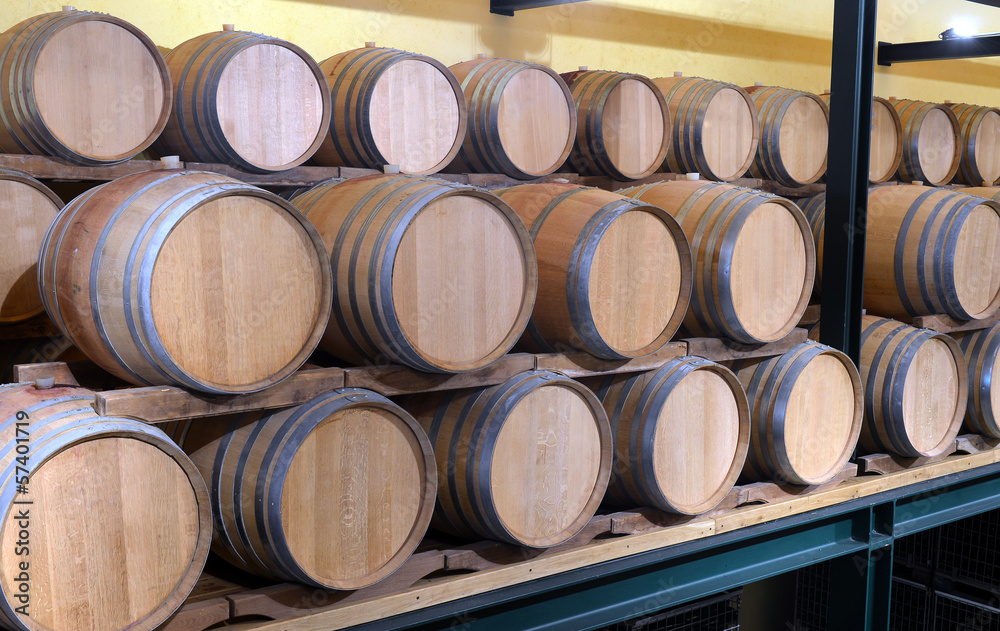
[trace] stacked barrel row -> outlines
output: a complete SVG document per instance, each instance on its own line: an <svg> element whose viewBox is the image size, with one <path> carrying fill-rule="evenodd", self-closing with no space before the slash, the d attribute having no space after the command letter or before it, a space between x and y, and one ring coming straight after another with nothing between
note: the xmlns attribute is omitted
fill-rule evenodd
<svg viewBox="0 0 1000 631"><path fill-rule="evenodd" d="M918 316L942 314L962 323L992 319L1000 308L1000 208L997 188L943 189L919 185L873 186L868 195L864 287L864 305L868 314L864 318L862 337L862 372L868 392L866 415L877 420L861 438L866 450L887 451L906 457L937 455L949 447L964 422L968 431L1000 437L993 407L992 370L997 361L996 326L947 335L903 324ZM800 201L809 221L820 251L827 224L825 194Z"/></svg>

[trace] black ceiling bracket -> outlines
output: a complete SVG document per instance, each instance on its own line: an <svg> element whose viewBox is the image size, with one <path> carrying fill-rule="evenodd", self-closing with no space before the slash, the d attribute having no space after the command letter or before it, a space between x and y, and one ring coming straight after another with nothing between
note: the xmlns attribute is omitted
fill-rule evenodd
<svg viewBox="0 0 1000 631"><path fill-rule="evenodd" d="M585 1L583 0L490 0L490 12L495 14L507 16L513 16L515 11L529 9L538 8L575 2Z"/></svg>
<svg viewBox="0 0 1000 631"><path fill-rule="evenodd" d="M884 42L878 42L878 65L889 66L894 63L941 60L995 56L1000 55L1000 35L991 34L983 36L958 37L929 41L895 44Z"/></svg>

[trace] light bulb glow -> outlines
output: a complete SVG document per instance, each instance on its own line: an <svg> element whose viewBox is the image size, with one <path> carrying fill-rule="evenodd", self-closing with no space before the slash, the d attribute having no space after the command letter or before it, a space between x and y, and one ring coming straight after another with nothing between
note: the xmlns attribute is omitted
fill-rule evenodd
<svg viewBox="0 0 1000 631"><path fill-rule="evenodd" d="M960 37L969 37L975 35L977 27L973 20L966 18L957 18L952 21L950 26L953 31L955 36Z"/></svg>

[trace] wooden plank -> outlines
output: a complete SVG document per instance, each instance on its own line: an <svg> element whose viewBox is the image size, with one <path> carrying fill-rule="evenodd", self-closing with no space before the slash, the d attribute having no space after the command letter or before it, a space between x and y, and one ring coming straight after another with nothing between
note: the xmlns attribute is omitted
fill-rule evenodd
<svg viewBox="0 0 1000 631"><path fill-rule="evenodd" d="M625 181L615 180L609 177L603 176L580 176L577 182L582 185L598 188L614 192L627 188L666 181L673 181L686 179L686 174L664 173L655 173L645 178L634 181Z"/></svg>
<svg viewBox="0 0 1000 631"><path fill-rule="evenodd" d="M781 355L808 339L807 330L800 328L794 328L790 333L780 340L770 343L755 345L745 345L723 338L690 338L686 340L688 347L688 354L701 357L719 362L743 359Z"/></svg>
<svg viewBox="0 0 1000 631"><path fill-rule="evenodd" d="M556 555L544 557L531 561L420 584L405 591L381 597L328 608L307 617L264 623L257 628L270 631L334 630L344 628L485 592L505 586L542 578L606 560L643 552L707 536L713 533L712 520L700 520L672 528L626 537L594 541L588 545Z"/></svg>
<svg viewBox="0 0 1000 631"><path fill-rule="evenodd" d="M957 441L952 443L944 452L936 456L928 457L908 458L893 454L870 454L857 457L861 474L878 474L882 475L902 471L907 469L941 461L957 451Z"/></svg>
<svg viewBox="0 0 1000 631"><path fill-rule="evenodd" d="M799 321L799 326L816 324L820 321L821 311L821 304L812 304L807 307Z"/></svg>
<svg viewBox="0 0 1000 631"><path fill-rule="evenodd" d="M766 504L789 500L797 496L824 491L835 487L841 483L858 475L859 466L854 463L848 463L834 478L822 484L816 485L797 485L770 481L753 483L737 487L740 491L740 505L755 503L762 503Z"/></svg>
<svg viewBox="0 0 1000 631"><path fill-rule="evenodd" d="M96 395L95 408L100 415L135 417L151 423L163 422L261 409L278 408L302 404L319 395L344 386L344 370L339 368L323 368L310 370L301 370L282 382L262 392L230 396L200 394L169 386L155 386L103 392Z"/></svg>
<svg viewBox="0 0 1000 631"><path fill-rule="evenodd" d="M18 383L29 383L41 379L52 377L55 385L72 386L79 386L78 381L69 369L67 364L63 362L50 362L48 363L22 364L13 366L13 380Z"/></svg>
<svg viewBox="0 0 1000 631"><path fill-rule="evenodd" d="M398 569L383 580L369 587L352 591L338 591L317 589L296 584L285 583L227 596L233 618L252 615L263 616L278 620L301 615L315 609L366 600L406 589L427 575L445 568L445 556L443 552L434 550L414 554Z"/></svg>
<svg viewBox="0 0 1000 631"><path fill-rule="evenodd" d="M301 166L283 171L267 173L251 173L223 164L188 162L183 165L185 169L203 171L208 171L228 176L256 186L309 186L330 178L341 177L341 168L335 167Z"/></svg>
<svg viewBox="0 0 1000 631"><path fill-rule="evenodd" d="M802 198L811 197L826 192L826 186L822 183L815 183L798 187L788 187L773 181L763 180L759 186L752 187L768 193L788 198Z"/></svg>
<svg viewBox="0 0 1000 631"><path fill-rule="evenodd" d="M45 156L0 154L0 168L12 169L26 173L36 178L69 181L91 180L96 181L113 180L129 174L165 168L160 161L138 160L130 160L119 164L103 166L81 166L60 159Z"/></svg>
<svg viewBox="0 0 1000 631"><path fill-rule="evenodd" d="M387 396L424 392L486 386L499 384L519 373L534 369L535 363L534 356L529 354L511 354L503 357L483 369L465 373L450 374L424 373L397 365L351 368L345 369L345 386L350 387L366 388Z"/></svg>
<svg viewBox="0 0 1000 631"><path fill-rule="evenodd" d="M914 317L912 321L912 327L930 329L937 332L946 334L955 332L972 331L991 328L1000 321L1000 310L986 319L967 321L960 321L943 314L919 316Z"/></svg>
<svg viewBox="0 0 1000 631"><path fill-rule="evenodd" d="M158 631L203 631L214 625L230 619L230 602L225 598L216 598L198 602L182 605L174 615L166 622L162 626L158 627Z"/></svg>
<svg viewBox="0 0 1000 631"><path fill-rule="evenodd" d="M733 487L718 505L701 515L693 516L667 513L658 509L647 507L610 514L612 522L611 533L618 535L628 535L635 534L658 528L670 527L723 514L735 508L739 505L742 494L740 487Z"/></svg>
<svg viewBox="0 0 1000 631"><path fill-rule="evenodd" d="M56 326L44 313L27 321L17 324L6 326L0 326L0 340L9 340L33 338L42 338L62 335L60 330Z"/></svg>
<svg viewBox="0 0 1000 631"><path fill-rule="evenodd" d="M670 342L658 351L648 356L626 360L604 360L583 352L573 353L540 354L535 356L535 368L539 370L549 370L558 372L572 378L610 374L648 371L657 369L669 361L688 354L688 345L684 342Z"/></svg>

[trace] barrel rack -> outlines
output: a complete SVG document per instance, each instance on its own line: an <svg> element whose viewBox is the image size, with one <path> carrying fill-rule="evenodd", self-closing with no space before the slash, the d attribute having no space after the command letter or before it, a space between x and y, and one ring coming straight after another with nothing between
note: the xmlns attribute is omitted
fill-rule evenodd
<svg viewBox="0 0 1000 631"><path fill-rule="evenodd" d="M515 548L515 558L499 562L474 546L419 551L411 568L412 582L388 583L370 592L334 593L283 586L238 591L206 574L203 601L192 603L162 627L166 631L199 631L225 619L244 629L303 631L307 629L537 629L574 631L601 627L827 560L832 560L829 628L871 631L888 627L894 539L1000 507L1000 450L995 442L971 436L958 439L953 454L930 461L852 463L834 486L797 491L738 487L719 511L689 519L667 519L638 512L599 515L574 542L540 555ZM827 190L827 224L846 228L826 234L821 341L846 352L857 364L860 346L868 160L877 0L834 0L831 130L827 184L792 191L758 179L736 182L782 195L803 197ZM717 340L684 340L670 344L654 357L628 362L596 362L581 355L512 355L473 375L422 375L394 367L326 368L304 370L267 392L235 398L200 396L174 388L140 388L98 395L95 405L100 413L142 416L152 422L304 402L316 392L345 385L368 387L387 395L497 383L510 374L535 367L557 369L572 375L638 371L687 352L719 360L777 354L805 337L798 328L784 340L761 348L736 348ZM45 157L0 155L0 167L22 170L38 178L59 181L110 180L133 172L164 168L159 162L138 160L108 167L78 167ZM246 174L223 166L186 163L185 168L219 172L265 187L305 186L330 177L354 177L375 172L360 169L304 167L267 175ZM441 175L445 178L490 189L518 184L499 175ZM625 186L607 179L555 173L540 181L563 180L613 189ZM6 331L5 335L51 335L51 325L40 320ZM914 324L951 332L969 326L932 316ZM19 380L31 379L33 371L61 371L59 364L23 366ZM510 11L552 2L493 2ZM882 475L855 475L862 466Z"/></svg>

